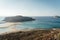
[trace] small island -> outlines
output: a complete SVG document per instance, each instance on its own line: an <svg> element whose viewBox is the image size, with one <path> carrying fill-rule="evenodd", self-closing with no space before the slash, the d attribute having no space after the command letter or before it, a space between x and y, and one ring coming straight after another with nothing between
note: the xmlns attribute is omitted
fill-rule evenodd
<svg viewBox="0 0 60 40"><path fill-rule="evenodd" d="M13 16L11 17L7 17L2 21L11 22L20 22L31 21L36 20L30 17L22 16Z"/></svg>
<svg viewBox="0 0 60 40"><path fill-rule="evenodd" d="M55 18L60 18L60 16L55 16Z"/></svg>

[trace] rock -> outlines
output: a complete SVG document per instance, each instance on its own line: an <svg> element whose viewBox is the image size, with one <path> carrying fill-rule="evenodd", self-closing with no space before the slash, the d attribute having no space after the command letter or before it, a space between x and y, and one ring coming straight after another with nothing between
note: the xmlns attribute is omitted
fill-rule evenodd
<svg viewBox="0 0 60 40"><path fill-rule="evenodd" d="M20 16L14 16L12 17L7 17L2 21L11 22L20 22L31 21L36 20L30 17Z"/></svg>

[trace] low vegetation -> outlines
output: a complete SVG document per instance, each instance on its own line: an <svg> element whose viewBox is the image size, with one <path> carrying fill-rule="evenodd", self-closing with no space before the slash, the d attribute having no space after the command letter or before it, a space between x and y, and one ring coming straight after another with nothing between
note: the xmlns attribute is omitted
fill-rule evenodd
<svg viewBox="0 0 60 40"><path fill-rule="evenodd" d="M59 36L60 38L59 34L60 35L59 31L53 30L32 30L30 31L22 31L11 33L0 35L0 40L59 40L60 39Z"/></svg>

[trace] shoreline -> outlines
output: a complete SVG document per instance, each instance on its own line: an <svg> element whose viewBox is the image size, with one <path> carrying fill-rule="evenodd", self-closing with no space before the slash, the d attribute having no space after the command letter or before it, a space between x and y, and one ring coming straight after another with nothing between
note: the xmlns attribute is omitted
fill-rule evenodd
<svg viewBox="0 0 60 40"><path fill-rule="evenodd" d="M0 24L0 28L6 28L12 26L19 24L21 23L19 22L5 22L7 23Z"/></svg>
<svg viewBox="0 0 60 40"><path fill-rule="evenodd" d="M59 31L60 33L59 29L60 31L60 28L56 28L48 29L44 29L38 28L40 29L35 28L37 29L27 29L19 30L13 29L9 32L5 32L0 34L1 35L9 34L12 33L16 33L21 31L24 32L32 31L39 30L48 30L55 31ZM13 30L13 31L12 32L12 30Z"/></svg>

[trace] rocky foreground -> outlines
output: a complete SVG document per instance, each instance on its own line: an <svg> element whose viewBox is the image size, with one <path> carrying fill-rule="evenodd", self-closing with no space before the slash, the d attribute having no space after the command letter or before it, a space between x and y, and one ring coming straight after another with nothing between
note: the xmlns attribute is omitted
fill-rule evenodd
<svg viewBox="0 0 60 40"><path fill-rule="evenodd" d="M6 34L0 35L0 40L60 40L60 34L59 30L32 30L30 31L22 31L10 33Z"/></svg>

